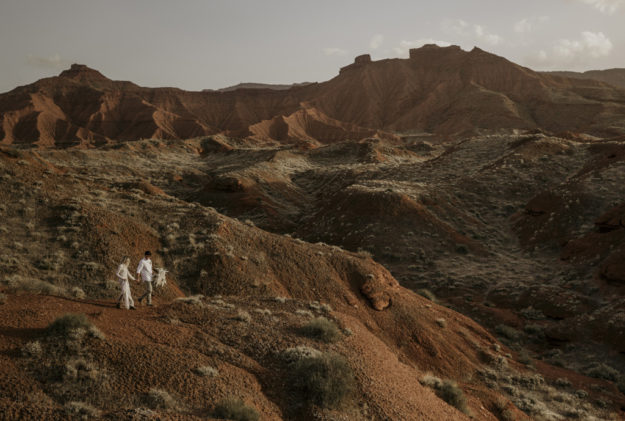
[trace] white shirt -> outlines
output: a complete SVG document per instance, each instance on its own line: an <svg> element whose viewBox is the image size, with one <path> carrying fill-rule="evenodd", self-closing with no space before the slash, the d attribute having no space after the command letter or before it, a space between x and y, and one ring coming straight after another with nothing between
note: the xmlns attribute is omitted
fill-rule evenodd
<svg viewBox="0 0 625 421"><path fill-rule="evenodd" d="M117 275L119 279L119 280L123 280L127 281L129 277L132 281L136 279L129 273L128 268L125 264L120 264L117 271Z"/></svg>
<svg viewBox="0 0 625 421"><path fill-rule="evenodd" d="M143 281L146 282L151 282L152 280L152 261L148 259L144 258L139 262L139 264L137 270L137 274L139 275L140 274Z"/></svg>

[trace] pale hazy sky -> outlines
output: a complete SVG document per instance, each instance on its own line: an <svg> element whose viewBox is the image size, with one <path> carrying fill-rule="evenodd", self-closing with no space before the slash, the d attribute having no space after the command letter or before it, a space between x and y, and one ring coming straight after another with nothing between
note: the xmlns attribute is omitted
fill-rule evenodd
<svg viewBox="0 0 625 421"><path fill-rule="evenodd" d="M223 87L241 82L284 83L327 80L338 74L338 68L351 62L356 55L370 52L373 58L407 57L407 49L430 42L458 44L465 49L477 46L534 69L586 70L625 66L625 0L436 0L427 2L410 0L332 0L301 1L290 0L0 0L0 92L58 73L73 63L87 64L112 79L129 80L144 86L173 86L191 90Z"/></svg>

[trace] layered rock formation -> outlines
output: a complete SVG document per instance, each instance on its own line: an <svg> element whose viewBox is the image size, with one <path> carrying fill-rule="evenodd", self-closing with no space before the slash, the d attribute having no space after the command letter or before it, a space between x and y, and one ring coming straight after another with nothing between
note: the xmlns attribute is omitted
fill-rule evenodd
<svg viewBox="0 0 625 421"><path fill-rule="evenodd" d="M111 81L98 72L83 65L74 65L57 77L47 78L0 95L0 142L7 144L32 144L44 147L87 146L144 138L180 139L220 133L264 143L330 143L339 140L373 137L388 138L400 132L425 131L443 134L474 133L482 129L540 129L558 132L565 130L603 136L625 133L625 92L605 83L584 79L575 79L538 73L476 48L468 53L455 46L444 48L428 45L411 51L409 59L371 60L369 55L360 56L330 81L293 87L285 90L265 89L238 89L224 92L216 91L190 92L172 88L143 88L129 82Z"/></svg>

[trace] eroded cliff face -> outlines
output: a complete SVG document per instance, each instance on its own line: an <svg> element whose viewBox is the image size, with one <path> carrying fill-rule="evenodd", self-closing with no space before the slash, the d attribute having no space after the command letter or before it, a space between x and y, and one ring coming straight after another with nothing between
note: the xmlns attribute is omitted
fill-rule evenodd
<svg viewBox="0 0 625 421"><path fill-rule="evenodd" d="M395 59L372 61L369 55L358 56L354 63L343 68L338 76L327 82L294 86L289 89L240 89L224 92L214 91L190 92L172 88L143 88L129 82L113 81L85 65L74 65L56 77L48 78L0 95L0 142L7 144L34 144L44 147L90 146L145 138L182 139L219 133L252 140L256 143L321 144L372 137L389 139L399 132L424 131L442 134L474 133L484 129L539 129L557 132L565 130L603 136L625 133L625 91L599 81L576 79L535 72L477 48L467 53L458 47L430 46L411 50L409 59Z"/></svg>

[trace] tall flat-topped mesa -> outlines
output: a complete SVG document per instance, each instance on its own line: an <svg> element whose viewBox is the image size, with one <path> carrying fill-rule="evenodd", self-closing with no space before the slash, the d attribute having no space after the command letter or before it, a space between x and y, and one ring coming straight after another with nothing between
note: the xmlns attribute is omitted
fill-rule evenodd
<svg viewBox="0 0 625 421"><path fill-rule="evenodd" d="M362 66L368 64L372 62L370 54L365 54L357 56L354 60L354 63L351 64L343 67L340 69L339 74L349 69Z"/></svg>

